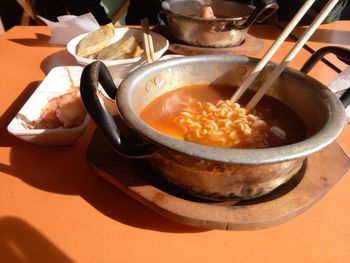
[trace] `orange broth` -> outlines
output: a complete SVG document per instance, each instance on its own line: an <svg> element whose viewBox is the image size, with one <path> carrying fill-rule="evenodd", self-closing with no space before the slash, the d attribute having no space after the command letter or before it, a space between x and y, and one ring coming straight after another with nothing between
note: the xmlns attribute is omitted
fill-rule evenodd
<svg viewBox="0 0 350 263"><path fill-rule="evenodd" d="M171 137L179 139L184 139L183 130L175 120L186 107L183 102L193 98L203 103L208 102L215 103L219 100L225 100L229 99L237 88L237 87L226 85L195 85L180 88L169 92L157 98L153 101L141 112L140 116L142 120L155 129ZM274 147L286 145L298 142L306 139L308 134L306 126L300 117L292 110L287 106L278 100L270 96L265 95L255 109L256 115L266 122L268 127L277 127L281 129L285 132L286 137L282 139L269 129L267 132L267 141L268 147ZM254 93L248 90L239 102L243 106L247 103ZM244 144L234 148L246 148Z"/></svg>

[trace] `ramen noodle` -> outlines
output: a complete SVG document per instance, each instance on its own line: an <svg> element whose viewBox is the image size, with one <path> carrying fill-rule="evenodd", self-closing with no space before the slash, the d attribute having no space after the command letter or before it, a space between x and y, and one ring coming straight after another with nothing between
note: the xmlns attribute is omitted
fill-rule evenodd
<svg viewBox="0 0 350 263"><path fill-rule="evenodd" d="M248 114L246 109L241 107L238 103L234 103L229 100L220 100L215 104L209 102L203 103L199 101L191 101L175 120L179 125L183 132L184 140L207 145L225 147L233 147L243 142L250 145L253 145L258 148L269 146L266 140L267 134L267 124L256 115L249 113Z"/></svg>
<svg viewBox="0 0 350 263"><path fill-rule="evenodd" d="M219 147L250 148L256 148L275 147L295 143L303 140L307 138L307 129L301 118L285 104L274 98L266 95L263 98L253 111L249 112L240 105L245 105L253 95L253 92L249 90L244 94L239 103L233 103L229 99L234 92L236 87L225 85L193 85L195 86L182 87L164 94L154 100L141 112L140 117L149 125L155 129L165 134L174 138L195 143Z"/></svg>

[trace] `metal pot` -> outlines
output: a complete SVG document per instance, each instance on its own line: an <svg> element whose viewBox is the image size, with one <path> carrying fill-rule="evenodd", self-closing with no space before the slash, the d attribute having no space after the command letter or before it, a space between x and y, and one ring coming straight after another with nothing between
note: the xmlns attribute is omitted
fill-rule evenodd
<svg viewBox="0 0 350 263"><path fill-rule="evenodd" d="M116 151L125 156L132 158L148 158L156 171L170 182L190 194L204 198L216 200L222 200L234 198L243 199L251 199L268 193L287 181L299 171L306 157L322 149L334 141L345 127L345 112L342 104L329 89L314 79L298 71L289 68L285 70L271 88L268 94L282 101L302 117L308 128L310 135L308 139L294 144L281 147L261 149L230 149L200 145L172 138L155 130L142 121L139 116L141 111L151 102L160 95L183 86L201 83L230 84L239 86L258 61L257 59L237 56L233 57L217 55L208 55L179 58L159 62L137 69L123 81L117 91L109 72L102 62L96 62L86 66L82 74L81 85L81 94L83 102L92 118L107 138ZM115 98L118 109L123 120L147 144L138 144L135 137L130 140L125 139L127 133L120 133L117 125L101 104L98 98L98 87L99 81L110 98ZM254 88L258 87L276 66L270 63L262 72L262 77L255 83Z"/></svg>
<svg viewBox="0 0 350 263"><path fill-rule="evenodd" d="M217 0L196 0L192 1L178 0L167 0L162 2L162 7L161 11L166 14L171 35L177 40L193 46L212 47L220 48L240 45L244 40L249 27L256 21L261 22L273 14L278 8L277 0L260 0L256 7L246 5L231 1ZM203 6L211 6L217 18L201 18L194 15L199 13Z"/></svg>

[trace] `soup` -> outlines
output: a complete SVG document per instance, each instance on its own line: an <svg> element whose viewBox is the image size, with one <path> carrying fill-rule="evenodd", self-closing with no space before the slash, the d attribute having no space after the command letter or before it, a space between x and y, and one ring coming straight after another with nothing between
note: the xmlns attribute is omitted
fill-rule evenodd
<svg viewBox="0 0 350 263"><path fill-rule="evenodd" d="M276 147L295 143L303 140L307 138L307 130L305 125L299 116L287 106L275 98L265 95L264 97L252 112L248 112L237 103L232 103L229 99L237 87L226 85L194 85L180 88L167 93L157 98L152 102L141 112L140 116L142 120L155 129L171 137L196 143L213 146L239 148L255 148ZM253 92L248 90L238 103L245 105L253 95Z"/></svg>

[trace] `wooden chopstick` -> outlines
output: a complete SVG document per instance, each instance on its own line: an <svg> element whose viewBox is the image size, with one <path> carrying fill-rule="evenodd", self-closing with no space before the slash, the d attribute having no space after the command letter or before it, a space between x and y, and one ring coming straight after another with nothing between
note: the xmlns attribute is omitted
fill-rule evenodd
<svg viewBox="0 0 350 263"><path fill-rule="evenodd" d="M248 111L254 108L258 103L273 83L279 76L292 60L303 46L316 30L329 13L330 13L339 0L330 0L315 19L307 30L303 34L294 46L289 52L278 66L274 70L269 77L259 89L253 97L248 103L246 107Z"/></svg>
<svg viewBox="0 0 350 263"><path fill-rule="evenodd" d="M262 70L285 40L297 25L299 22L315 1L316 0L307 0L296 14L288 24L281 34L269 49L250 74L248 78L246 78L239 88L234 94L231 99L231 101L236 102L243 94L249 87Z"/></svg>
<svg viewBox="0 0 350 263"><path fill-rule="evenodd" d="M154 48L152 36L151 36L149 28L149 22L148 18L144 18L146 19L141 20L141 24L144 31L143 35L144 41L144 45L146 54L147 62L150 63L154 62L155 61L154 52Z"/></svg>

